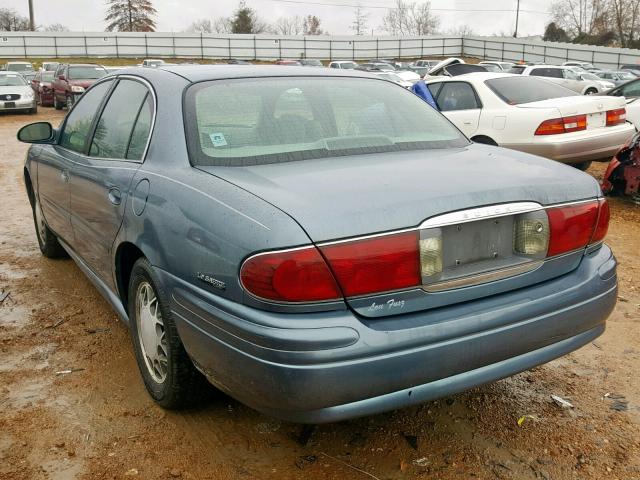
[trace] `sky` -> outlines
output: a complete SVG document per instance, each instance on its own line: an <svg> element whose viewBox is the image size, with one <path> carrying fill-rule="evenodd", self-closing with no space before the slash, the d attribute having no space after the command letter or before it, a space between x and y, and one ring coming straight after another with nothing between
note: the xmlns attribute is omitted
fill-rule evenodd
<svg viewBox="0 0 640 480"><path fill-rule="evenodd" d="M256 11L261 19L273 23L279 16L316 15L321 19L321 27L333 35L351 35L350 27L354 14L354 7L359 3L368 15L368 32L377 35L384 35L381 26L385 9L393 5L394 0L246 0L247 4ZM431 8L440 18L440 31L447 32L467 24L477 35L512 34L515 24L515 11L518 0L431 0ZM93 0L33 0L36 25L60 23L75 31L104 31L105 25L104 20L105 2ZM184 31L195 20L230 16L240 0L151 0L158 13L156 19L157 31ZM548 10L552 0L520 0L519 36L541 34L549 21ZM13 8L23 15L28 16L28 0L2 0L1 6Z"/></svg>

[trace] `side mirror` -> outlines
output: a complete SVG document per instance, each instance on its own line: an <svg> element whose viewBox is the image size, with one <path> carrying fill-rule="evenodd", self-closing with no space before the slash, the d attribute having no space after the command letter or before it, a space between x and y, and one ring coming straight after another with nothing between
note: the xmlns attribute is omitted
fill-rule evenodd
<svg viewBox="0 0 640 480"><path fill-rule="evenodd" d="M60 75L59 74L58 79L62 81L66 81L66 79L65 75Z"/></svg>
<svg viewBox="0 0 640 480"><path fill-rule="evenodd" d="M37 122L35 123L29 124L23 127L18 131L17 136L18 140L25 143L45 144L53 142L54 137L54 130L52 126L49 122Z"/></svg>

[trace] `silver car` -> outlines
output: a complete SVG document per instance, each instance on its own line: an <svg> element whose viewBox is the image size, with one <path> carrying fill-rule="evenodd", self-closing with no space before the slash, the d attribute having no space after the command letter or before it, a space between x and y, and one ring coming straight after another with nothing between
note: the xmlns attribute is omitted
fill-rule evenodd
<svg viewBox="0 0 640 480"><path fill-rule="evenodd" d="M526 67L522 72L522 75L540 76L548 79L578 93L586 95L597 94L607 90L598 81L588 80L583 80L578 72L574 71L572 67L547 65L535 65Z"/></svg>
<svg viewBox="0 0 640 480"><path fill-rule="evenodd" d="M0 112L5 111L23 110L33 114L37 113L37 102L32 89L23 76L19 73L9 72L0 72Z"/></svg>

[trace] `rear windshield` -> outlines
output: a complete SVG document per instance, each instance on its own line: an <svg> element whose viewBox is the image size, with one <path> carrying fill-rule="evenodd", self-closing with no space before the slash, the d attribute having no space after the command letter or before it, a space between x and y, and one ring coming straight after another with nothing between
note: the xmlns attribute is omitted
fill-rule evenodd
<svg viewBox="0 0 640 480"><path fill-rule="evenodd" d="M98 79L106 75L106 71L104 68L96 66L73 66L69 68L69 79Z"/></svg>
<svg viewBox="0 0 640 480"><path fill-rule="evenodd" d="M414 94L389 82L366 78L287 77L210 81L196 84L189 88L186 98L186 121L192 163L203 165L242 166L372 153L458 147L466 146L469 142L449 121Z"/></svg>
<svg viewBox="0 0 640 480"><path fill-rule="evenodd" d="M12 75L11 74L7 75L0 75L0 87L7 86L22 86L26 85L24 78L20 75L16 74Z"/></svg>
<svg viewBox="0 0 640 480"><path fill-rule="evenodd" d="M10 71L33 71L33 66L30 64L22 64L18 63L20 64L8 64L7 66L7 70Z"/></svg>
<svg viewBox="0 0 640 480"><path fill-rule="evenodd" d="M544 100L578 95L578 93L554 83L538 78L526 76L508 77L486 80L485 83L495 94L505 102L511 105L516 105Z"/></svg>

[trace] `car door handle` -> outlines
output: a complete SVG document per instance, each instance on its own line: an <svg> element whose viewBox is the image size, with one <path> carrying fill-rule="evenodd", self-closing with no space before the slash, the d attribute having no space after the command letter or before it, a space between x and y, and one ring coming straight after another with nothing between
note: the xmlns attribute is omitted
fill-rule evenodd
<svg viewBox="0 0 640 480"><path fill-rule="evenodd" d="M472 122L470 121L464 121L464 124L467 125L472 125Z"/></svg>
<svg viewBox="0 0 640 480"><path fill-rule="evenodd" d="M60 175L62 180L64 183L68 183L69 181L69 172L66 170L62 170Z"/></svg>
<svg viewBox="0 0 640 480"><path fill-rule="evenodd" d="M109 191L108 196L109 201L114 205L119 205L121 202L121 193L119 189L115 188L111 188Z"/></svg>

